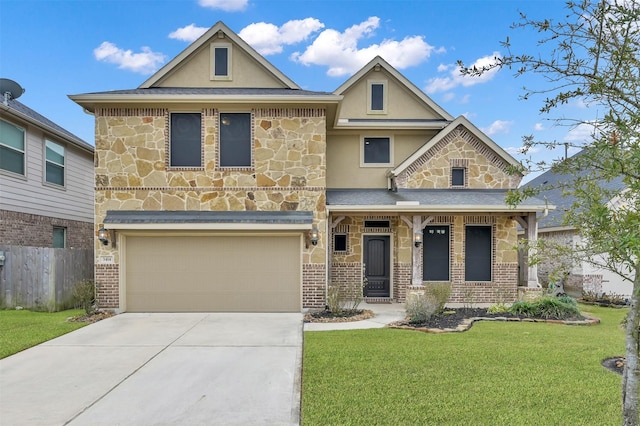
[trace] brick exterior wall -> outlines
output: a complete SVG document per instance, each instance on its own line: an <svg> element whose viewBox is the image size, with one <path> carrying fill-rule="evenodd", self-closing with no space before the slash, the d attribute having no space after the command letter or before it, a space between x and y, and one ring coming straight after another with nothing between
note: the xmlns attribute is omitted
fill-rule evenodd
<svg viewBox="0 0 640 426"><path fill-rule="evenodd" d="M326 304L325 292L326 290L326 268L324 264L317 264L305 263L303 266L303 286L302 290L303 296L303 308L324 308Z"/></svg>
<svg viewBox="0 0 640 426"><path fill-rule="evenodd" d="M398 302L405 302L407 295L407 289L411 286L412 272L412 265L409 263L394 263L393 288L393 298Z"/></svg>
<svg viewBox="0 0 640 426"><path fill-rule="evenodd" d="M360 282L362 279L362 263L358 262L344 262L332 264L330 285L338 285L340 288L340 293L345 297L354 297L360 289ZM359 295L361 298L362 294Z"/></svg>
<svg viewBox="0 0 640 426"><path fill-rule="evenodd" d="M0 210L0 242L5 245L9 245L43 247L53 247L53 227L62 227L66 228L66 247L70 248L91 249L94 247L94 230L93 223L70 220L25 213L16 212L4 210Z"/></svg>
<svg viewBox="0 0 640 426"><path fill-rule="evenodd" d="M97 297L97 303L100 308L111 310L119 308L119 264L96 264L95 269L95 277Z"/></svg>

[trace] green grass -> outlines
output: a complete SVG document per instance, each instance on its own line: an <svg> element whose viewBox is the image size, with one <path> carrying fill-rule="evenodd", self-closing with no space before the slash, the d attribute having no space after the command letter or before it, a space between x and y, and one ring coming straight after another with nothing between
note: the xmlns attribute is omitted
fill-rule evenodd
<svg viewBox="0 0 640 426"><path fill-rule="evenodd" d="M580 306L581 310L601 319L601 324L594 326L571 326L541 323L477 322L467 333L429 334L408 330L380 329L305 333L303 372L302 419L304 425L444 425L621 425L621 376L607 370L601 366L601 361L609 356L624 355L624 331L619 325L627 310Z"/></svg>
<svg viewBox="0 0 640 426"><path fill-rule="evenodd" d="M87 323L71 322L66 322L67 318L83 314L85 311L76 309L52 313L44 312L36 312L24 310L0 310L0 359L1 359L31 347L87 325Z"/></svg>

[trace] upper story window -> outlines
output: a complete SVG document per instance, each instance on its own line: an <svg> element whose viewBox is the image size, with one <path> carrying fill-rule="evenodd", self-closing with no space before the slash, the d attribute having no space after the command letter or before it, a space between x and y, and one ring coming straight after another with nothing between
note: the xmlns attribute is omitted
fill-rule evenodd
<svg viewBox="0 0 640 426"><path fill-rule="evenodd" d="M464 187L465 185L465 168L457 167L455 167L451 169L451 186L456 187Z"/></svg>
<svg viewBox="0 0 640 426"><path fill-rule="evenodd" d="M361 166L388 166L392 164L392 145L390 137L363 137L362 158Z"/></svg>
<svg viewBox="0 0 640 426"><path fill-rule="evenodd" d="M65 147L49 140L45 140L45 181L56 185L65 186Z"/></svg>
<svg viewBox="0 0 640 426"><path fill-rule="evenodd" d="M202 148L201 125L202 118L200 113L170 113L170 167L202 167Z"/></svg>
<svg viewBox="0 0 640 426"><path fill-rule="evenodd" d="M227 167L252 168L252 142L251 119L251 113L219 113L219 163L220 167Z"/></svg>
<svg viewBox="0 0 640 426"><path fill-rule="evenodd" d="M0 169L25 176L25 130L7 122L0 120Z"/></svg>
<svg viewBox="0 0 640 426"><path fill-rule="evenodd" d="M367 112L371 114L385 114L387 109L387 81L382 81L373 80L368 82L368 108Z"/></svg>
<svg viewBox="0 0 640 426"><path fill-rule="evenodd" d="M231 60L231 54L232 50L230 44L214 43L216 44L211 44L211 80L230 80L232 75L231 68L232 61Z"/></svg>

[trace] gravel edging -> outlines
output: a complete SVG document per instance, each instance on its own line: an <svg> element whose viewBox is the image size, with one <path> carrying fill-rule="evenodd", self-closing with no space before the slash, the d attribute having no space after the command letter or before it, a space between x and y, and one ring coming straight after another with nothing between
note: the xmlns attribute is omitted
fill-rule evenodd
<svg viewBox="0 0 640 426"><path fill-rule="evenodd" d="M442 329L438 328L416 327L408 325L407 326L405 321L399 321L388 324L386 327L390 328L411 330L437 334L456 332L463 332L470 329L474 322L479 321L492 321L515 322L550 323L568 325L595 325L600 323L600 319L593 317L587 317L583 320L557 320L551 319L529 318L491 317L473 317L464 320L455 328L446 328Z"/></svg>

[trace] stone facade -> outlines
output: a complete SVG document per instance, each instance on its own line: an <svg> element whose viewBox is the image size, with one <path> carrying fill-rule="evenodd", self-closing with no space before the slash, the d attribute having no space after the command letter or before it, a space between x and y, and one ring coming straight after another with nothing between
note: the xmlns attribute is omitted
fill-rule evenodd
<svg viewBox="0 0 640 426"><path fill-rule="evenodd" d="M203 106L200 110L202 119L202 167L186 168L171 167L169 161L169 108L97 108L96 113L96 162L95 166L96 192L95 225L98 230L109 210L226 211L311 211L314 215L314 225L321 229L325 227L326 147L326 122L324 108L269 108L252 110L252 168L219 168L218 109ZM318 244L305 247L303 255L303 288L305 292L305 307L324 306L324 290L316 290L325 280L325 239L321 234ZM96 259L112 259L113 265L98 263L95 276L100 286L100 305L117 308L117 273L113 274L120 262L118 249L96 242Z"/></svg>
<svg viewBox="0 0 640 426"><path fill-rule="evenodd" d="M399 188L432 188L443 189L452 187L451 176L451 169L460 167L465 169L465 185L459 188L486 189L507 189L517 187L521 178L518 174L509 174L507 163L494 152L462 126L460 126L437 143L397 177L396 184Z"/></svg>
<svg viewBox="0 0 640 426"><path fill-rule="evenodd" d="M91 249L94 243L94 228L92 223L18 212L4 210L0 210L0 242L5 245L29 246L38 247L53 247L53 227L60 227L66 229L66 248Z"/></svg>

